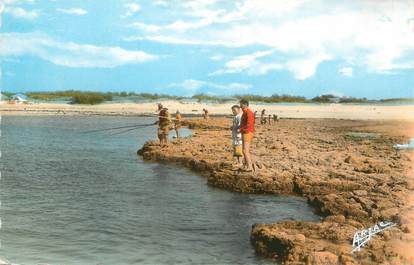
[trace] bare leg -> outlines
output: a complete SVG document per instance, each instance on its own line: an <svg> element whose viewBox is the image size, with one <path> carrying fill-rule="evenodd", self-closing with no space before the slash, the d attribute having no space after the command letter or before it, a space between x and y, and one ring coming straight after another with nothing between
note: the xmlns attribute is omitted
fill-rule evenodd
<svg viewBox="0 0 414 265"><path fill-rule="evenodd" d="M159 128L157 132L157 133L160 145L161 147L163 143L163 136L160 131Z"/></svg>
<svg viewBox="0 0 414 265"><path fill-rule="evenodd" d="M242 157L238 156L237 158L237 162L239 165L243 165Z"/></svg>
<svg viewBox="0 0 414 265"><path fill-rule="evenodd" d="M243 142L243 152L246 168L248 170L253 170L252 165L252 161L250 151L250 142Z"/></svg>

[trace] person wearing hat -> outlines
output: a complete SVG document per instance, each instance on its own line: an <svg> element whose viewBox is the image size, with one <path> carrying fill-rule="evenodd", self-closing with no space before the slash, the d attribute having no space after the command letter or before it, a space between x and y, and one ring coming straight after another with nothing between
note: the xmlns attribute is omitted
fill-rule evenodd
<svg viewBox="0 0 414 265"><path fill-rule="evenodd" d="M163 106L160 102L158 105L158 109L159 113L158 118L159 118L156 124L158 124L158 128L157 132L160 143L160 146L164 147L164 146L168 145L168 139L171 122L171 118L170 113L169 113L167 108L163 107Z"/></svg>

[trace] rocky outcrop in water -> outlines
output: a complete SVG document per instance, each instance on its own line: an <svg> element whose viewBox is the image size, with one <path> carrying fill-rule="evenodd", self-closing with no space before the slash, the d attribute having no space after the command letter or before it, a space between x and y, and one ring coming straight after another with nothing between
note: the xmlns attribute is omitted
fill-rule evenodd
<svg viewBox="0 0 414 265"><path fill-rule="evenodd" d="M172 142L168 147L160 148L157 142L147 142L138 152L145 160L176 163L201 173L206 176L209 185L237 192L299 195L307 198L310 204L321 217L321 222L284 221L272 224L257 224L252 227L251 242L258 254L288 264L412 264L414 251L412 226L414 218L410 207L412 191L414 187L412 162L413 158L412 153L405 151L398 152L392 147L395 143L407 141L413 131L414 125L396 122L335 120L282 120L274 124L261 126L257 128L253 145L253 153L260 169L254 173L242 173L233 170L230 134L230 119L213 119L208 121L200 120L187 120L186 125L193 129L193 137ZM353 236L356 231L373 226L378 221L392 221L398 225L374 236L361 251L351 254Z"/></svg>

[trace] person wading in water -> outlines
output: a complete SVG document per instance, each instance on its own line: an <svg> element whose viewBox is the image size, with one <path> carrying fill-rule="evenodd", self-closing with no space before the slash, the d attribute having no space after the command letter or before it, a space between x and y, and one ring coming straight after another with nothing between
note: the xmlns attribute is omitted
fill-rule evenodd
<svg viewBox="0 0 414 265"><path fill-rule="evenodd" d="M240 170L247 172L251 172L254 170L254 166L252 162L252 158L250 152L250 148L253 137L255 122L254 114L249 108L249 102L243 98L240 102L240 106L243 112L241 119L240 129L239 130L242 135L242 146L244 158L244 167Z"/></svg>
<svg viewBox="0 0 414 265"><path fill-rule="evenodd" d="M160 146L163 147L168 145L168 139L169 131L171 123L171 118L167 108L164 108L162 104L159 103L158 106L159 116L159 120L154 124L158 124L158 128L157 132L160 143Z"/></svg>

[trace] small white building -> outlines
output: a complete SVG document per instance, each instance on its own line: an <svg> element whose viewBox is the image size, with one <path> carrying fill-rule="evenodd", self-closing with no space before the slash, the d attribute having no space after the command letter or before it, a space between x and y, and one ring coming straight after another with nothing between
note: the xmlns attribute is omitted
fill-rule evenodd
<svg viewBox="0 0 414 265"><path fill-rule="evenodd" d="M18 94L13 95L12 97L12 101L17 104L26 103L28 102L28 97L23 94L18 93Z"/></svg>

